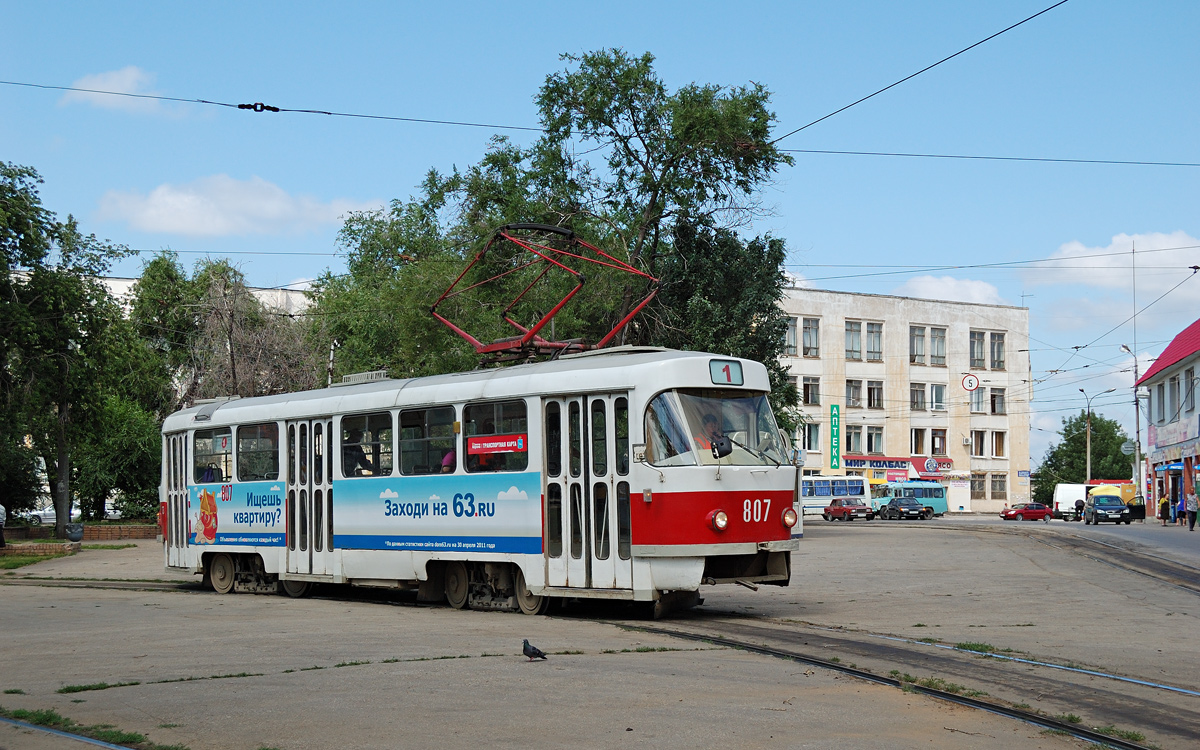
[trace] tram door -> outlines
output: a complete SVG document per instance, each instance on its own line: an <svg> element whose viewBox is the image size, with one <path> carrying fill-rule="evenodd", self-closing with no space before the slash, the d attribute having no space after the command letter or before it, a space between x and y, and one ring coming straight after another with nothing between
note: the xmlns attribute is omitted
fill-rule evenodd
<svg viewBox="0 0 1200 750"><path fill-rule="evenodd" d="M187 564L185 555L188 544L188 488L187 433L177 433L168 436L165 442L165 480L167 509L166 542L168 566L181 567Z"/></svg>
<svg viewBox="0 0 1200 750"><path fill-rule="evenodd" d="M288 454L287 493L285 498L287 571L291 573L323 575L331 572L332 515L331 477L332 473L332 451L330 445L332 422L328 419L289 421L287 429Z"/></svg>
<svg viewBox="0 0 1200 750"><path fill-rule="evenodd" d="M605 394L547 400L545 405L546 463L545 509L547 544L547 580L549 585L591 588L632 588L632 568L630 559L628 401L624 394Z"/></svg>

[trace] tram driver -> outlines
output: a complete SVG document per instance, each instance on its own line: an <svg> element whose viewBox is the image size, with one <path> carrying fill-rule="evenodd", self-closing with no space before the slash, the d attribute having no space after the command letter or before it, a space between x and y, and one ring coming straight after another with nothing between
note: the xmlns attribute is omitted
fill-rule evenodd
<svg viewBox="0 0 1200 750"><path fill-rule="evenodd" d="M710 413L706 413L702 419L702 426L700 432L696 435L695 440L698 448L707 451L711 451L712 447L712 441L717 438L722 436L722 432L717 417Z"/></svg>
<svg viewBox="0 0 1200 750"><path fill-rule="evenodd" d="M366 455L361 444L363 433L361 429L349 428L343 438L343 473L347 476L360 476L373 474L373 468L370 460Z"/></svg>

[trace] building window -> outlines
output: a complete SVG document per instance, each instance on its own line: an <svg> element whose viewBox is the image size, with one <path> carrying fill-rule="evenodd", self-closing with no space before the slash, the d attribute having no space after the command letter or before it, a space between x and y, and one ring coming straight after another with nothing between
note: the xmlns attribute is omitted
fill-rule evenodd
<svg viewBox="0 0 1200 750"><path fill-rule="evenodd" d="M937 456L947 456L947 429L931 429L931 454Z"/></svg>
<svg viewBox="0 0 1200 750"><path fill-rule="evenodd" d="M1190 368L1185 371L1184 375L1185 381L1184 410L1190 412L1195 409L1195 393L1196 381L1194 368Z"/></svg>
<svg viewBox="0 0 1200 750"><path fill-rule="evenodd" d="M803 432L804 440L803 442L805 450L812 452L816 452L820 451L820 424L816 423L808 423L804 425Z"/></svg>
<svg viewBox="0 0 1200 750"><path fill-rule="evenodd" d="M925 328L920 326L910 326L910 364L925 364Z"/></svg>
<svg viewBox="0 0 1200 750"><path fill-rule="evenodd" d="M1005 333L990 333L990 347L991 369L996 370L1005 370Z"/></svg>
<svg viewBox="0 0 1200 750"><path fill-rule="evenodd" d="M910 450L912 455L920 456L921 455L927 455L926 450L926 429L914 428L911 432Z"/></svg>
<svg viewBox="0 0 1200 750"><path fill-rule="evenodd" d="M1006 432L994 432L993 435L992 456L996 458L1002 458L1006 457Z"/></svg>
<svg viewBox="0 0 1200 750"><path fill-rule="evenodd" d="M934 411L942 411L946 410L945 396L946 392L946 385L942 384L930 384L929 408Z"/></svg>
<svg viewBox="0 0 1200 750"><path fill-rule="evenodd" d="M924 383L910 383L910 409L914 411L924 411L926 408L926 395Z"/></svg>
<svg viewBox="0 0 1200 750"><path fill-rule="evenodd" d="M803 387L802 394L803 404L818 406L820 405L820 379L816 377L811 377L805 376L803 379Z"/></svg>
<svg viewBox="0 0 1200 750"><path fill-rule="evenodd" d="M946 366L946 328L930 328L930 364L936 366Z"/></svg>
<svg viewBox="0 0 1200 750"><path fill-rule="evenodd" d="M1007 475L1004 473L991 473L991 500L1007 500Z"/></svg>
<svg viewBox="0 0 1200 750"><path fill-rule="evenodd" d="M883 427L869 426L867 429L867 453L880 454L884 453L883 432Z"/></svg>
<svg viewBox="0 0 1200 750"><path fill-rule="evenodd" d="M867 361L882 361L883 357L882 338L883 323L867 323Z"/></svg>
<svg viewBox="0 0 1200 750"><path fill-rule="evenodd" d="M848 425L844 427L845 433L845 439L844 452L847 454L861 454L862 442L862 427L858 425Z"/></svg>
<svg viewBox="0 0 1200 750"><path fill-rule="evenodd" d="M868 408L877 409L884 409L883 386L883 381L867 381L867 404Z"/></svg>
<svg viewBox="0 0 1200 750"><path fill-rule="evenodd" d="M862 380L846 380L846 407L862 407L861 399Z"/></svg>
<svg viewBox="0 0 1200 750"><path fill-rule="evenodd" d="M972 473L970 483L971 500L986 500L987 478L987 473Z"/></svg>
<svg viewBox="0 0 1200 750"><path fill-rule="evenodd" d="M999 388L990 388L990 413L998 415L1006 414L1005 397L1005 389Z"/></svg>
<svg viewBox="0 0 1200 750"><path fill-rule="evenodd" d="M786 356L796 356L797 352L797 319L790 316L787 320L787 327L785 335L784 349L783 354Z"/></svg>
<svg viewBox="0 0 1200 750"><path fill-rule="evenodd" d="M1165 384L1159 383L1156 387L1156 399L1155 397L1157 415L1156 416L1156 421L1161 424L1165 421Z"/></svg>
<svg viewBox="0 0 1200 750"><path fill-rule="evenodd" d="M970 411L974 413L983 413L986 411L985 406L985 389L980 387L970 392Z"/></svg>
<svg viewBox="0 0 1200 750"><path fill-rule="evenodd" d="M819 319L813 318L804 318L802 334L803 336L803 357L819 357L820 349L820 323Z"/></svg>
<svg viewBox="0 0 1200 750"><path fill-rule="evenodd" d="M984 369L986 366L986 352L985 333L978 331L970 331L970 345L969 352L971 369Z"/></svg>
<svg viewBox="0 0 1200 750"><path fill-rule="evenodd" d="M986 432L977 430L971 432L971 455L974 457L985 457Z"/></svg>
<svg viewBox="0 0 1200 750"><path fill-rule="evenodd" d="M861 323L857 321L846 321L845 326L845 356L847 360L862 360L861 334Z"/></svg>
<svg viewBox="0 0 1200 750"><path fill-rule="evenodd" d="M1168 379L1167 396L1167 421L1171 423L1176 422L1179 417L1180 392L1178 375Z"/></svg>

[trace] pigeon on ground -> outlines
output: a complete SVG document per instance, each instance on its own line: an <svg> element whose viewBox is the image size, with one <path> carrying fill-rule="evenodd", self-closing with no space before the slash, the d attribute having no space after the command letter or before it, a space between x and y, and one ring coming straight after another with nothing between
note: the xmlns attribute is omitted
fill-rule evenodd
<svg viewBox="0 0 1200 750"><path fill-rule="evenodd" d="M526 638L523 642L523 654L528 657L530 661L537 659L547 660L547 655L535 646L531 645Z"/></svg>

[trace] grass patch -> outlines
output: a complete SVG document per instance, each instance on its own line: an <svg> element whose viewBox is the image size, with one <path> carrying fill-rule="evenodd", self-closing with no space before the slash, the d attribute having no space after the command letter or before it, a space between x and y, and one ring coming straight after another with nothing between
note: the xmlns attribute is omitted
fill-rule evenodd
<svg viewBox="0 0 1200 750"><path fill-rule="evenodd" d="M363 660L361 661L352 661L342 662L334 665L334 669L335 668L354 666L371 664L371 661L367 660Z"/></svg>
<svg viewBox="0 0 1200 750"><path fill-rule="evenodd" d="M52 553L54 554L36 555L7 555L0 558L0 569L5 570L10 570L61 557L67 556L66 553Z"/></svg>
<svg viewBox="0 0 1200 750"><path fill-rule="evenodd" d="M903 673L900 678L903 683L915 683L918 679L907 673Z"/></svg>
<svg viewBox="0 0 1200 750"><path fill-rule="evenodd" d="M939 642L938 639L930 637L923 638L919 639L918 638L918 642L933 644Z"/></svg>
<svg viewBox="0 0 1200 750"><path fill-rule="evenodd" d="M1124 730L1119 729L1110 724L1105 726L1092 728L1097 732L1104 735L1139 743L1145 739L1144 735L1136 731Z"/></svg>
<svg viewBox="0 0 1200 750"><path fill-rule="evenodd" d="M1071 733L1065 730L1057 729L1045 729L1040 732L1041 735L1050 736L1064 736L1068 737L1072 736Z"/></svg>
<svg viewBox="0 0 1200 750"><path fill-rule="evenodd" d="M139 745L147 750L187 750L181 746L166 747L148 742L146 736L135 732L126 732L107 724L83 725L50 709L32 710L15 709L10 711L0 706L0 716L27 723L82 735L113 744Z"/></svg>
<svg viewBox="0 0 1200 750"><path fill-rule="evenodd" d="M555 651L549 653L552 655L580 655L586 653L581 650L563 650L561 651ZM650 650L656 650L654 649L647 649Z"/></svg>
<svg viewBox="0 0 1200 750"><path fill-rule="evenodd" d="M841 659L840 658L835 656L830 659L831 663L840 663Z"/></svg>
<svg viewBox="0 0 1200 750"><path fill-rule="evenodd" d="M917 623L912 626L912 627L917 628L923 628L928 627L926 624L922 623Z"/></svg>
<svg viewBox="0 0 1200 750"><path fill-rule="evenodd" d="M4 694L23 695L25 694L25 691L21 689L7 689L3 691Z"/></svg>
<svg viewBox="0 0 1200 750"><path fill-rule="evenodd" d="M389 658L388 659L384 659L381 663L387 664L400 662L400 658Z"/></svg>
<svg viewBox="0 0 1200 750"><path fill-rule="evenodd" d="M1072 713L1068 713L1066 714L1059 714L1054 717L1056 719L1068 723L1077 724L1082 721L1081 717Z"/></svg>
<svg viewBox="0 0 1200 750"><path fill-rule="evenodd" d="M243 673L217 675L201 677L192 676L183 678L166 679L154 681L148 684L161 684L195 681L225 679L264 676L263 673Z"/></svg>
<svg viewBox="0 0 1200 750"><path fill-rule="evenodd" d="M1012 704L1014 708L1025 710L1028 710L1032 707L1028 704L1023 702L1021 703L1016 703Z"/></svg>
<svg viewBox="0 0 1200 750"><path fill-rule="evenodd" d="M90 550L116 550L137 547L137 544L127 543L125 544L85 544L80 548Z"/></svg>
<svg viewBox="0 0 1200 750"><path fill-rule="evenodd" d="M889 671L888 675L894 678L899 678L900 674L902 673L898 670L894 669Z"/></svg>
<svg viewBox="0 0 1200 750"><path fill-rule="evenodd" d="M184 725L173 723L165 723L163 724L159 724L157 728L163 729L178 728Z"/></svg>
<svg viewBox="0 0 1200 750"><path fill-rule="evenodd" d="M973 689L963 690L963 695L967 697L972 697L972 698L988 696L989 695L987 692Z"/></svg>
<svg viewBox="0 0 1200 750"><path fill-rule="evenodd" d="M68 694L81 692L140 685L140 681L133 681L129 682L108 683L104 682L79 685L68 685L58 689L55 693L64 694Z"/></svg>
<svg viewBox="0 0 1200 750"><path fill-rule="evenodd" d="M956 695L963 692L966 688L955 683L947 681L941 678L931 677L923 679L917 680L917 684L924 687Z"/></svg>
<svg viewBox="0 0 1200 750"><path fill-rule="evenodd" d="M981 642L961 642L956 644L956 648L960 650L970 651L985 654L995 652L996 648L990 644Z"/></svg>

